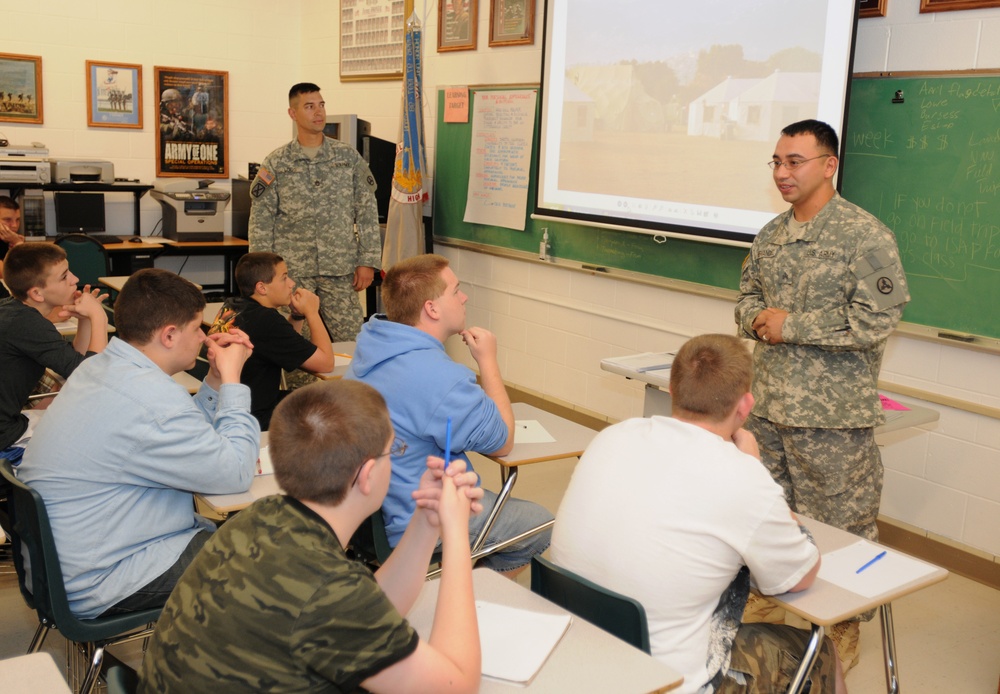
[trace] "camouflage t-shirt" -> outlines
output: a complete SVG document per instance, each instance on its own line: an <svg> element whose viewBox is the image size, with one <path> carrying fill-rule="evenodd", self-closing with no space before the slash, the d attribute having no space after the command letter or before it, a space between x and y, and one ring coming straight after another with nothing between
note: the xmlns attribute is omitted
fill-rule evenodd
<svg viewBox="0 0 1000 694"><path fill-rule="evenodd" d="M309 508L289 497L273 496L260 500L227 522L214 534L182 577L165 606L141 669L141 692L355 692L362 681L414 653L419 637L389 601L365 566L347 559L333 530Z"/></svg>

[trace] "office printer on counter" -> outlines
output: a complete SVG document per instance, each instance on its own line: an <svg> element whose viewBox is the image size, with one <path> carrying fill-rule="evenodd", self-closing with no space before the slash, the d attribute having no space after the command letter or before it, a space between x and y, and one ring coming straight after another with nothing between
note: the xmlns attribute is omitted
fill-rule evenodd
<svg viewBox="0 0 1000 694"><path fill-rule="evenodd" d="M228 191L211 187L212 180L198 180L196 189L191 187L192 183L189 179L172 183L156 185L149 195L161 203L163 210L163 237L177 241L222 241L224 234L224 217L223 212L231 196Z"/></svg>

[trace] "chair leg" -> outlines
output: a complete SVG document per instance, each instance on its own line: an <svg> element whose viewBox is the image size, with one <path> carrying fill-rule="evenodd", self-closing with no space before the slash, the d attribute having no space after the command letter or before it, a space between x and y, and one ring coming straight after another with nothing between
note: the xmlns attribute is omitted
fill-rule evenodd
<svg viewBox="0 0 1000 694"><path fill-rule="evenodd" d="M45 625L40 622L29 646L28 654L38 652L42 647L50 629Z"/></svg>
<svg viewBox="0 0 1000 694"><path fill-rule="evenodd" d="M100 673L104 655L104 646L96 646L93 651L93 655L85 678L79 690L79 694L92 694L96 686Z"/></svg>

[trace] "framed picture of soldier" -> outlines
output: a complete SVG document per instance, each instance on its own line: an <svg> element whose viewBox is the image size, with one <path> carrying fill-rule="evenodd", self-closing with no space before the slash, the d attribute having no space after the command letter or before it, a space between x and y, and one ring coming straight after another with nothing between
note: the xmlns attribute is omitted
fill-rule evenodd
<svg viewBox="0 0 1000 694"><path fill-rule="evenodd" d="M23 55L0 53L0 121L29 124L43 124L42 75L42 60L40 56Z"/></svg>
<svg viewBox="0 0 1000 694"><path fill-rule="evenodd" d="M164 177L228 178L228 72L154 66L154 87L158 105L159 117L156 132L156 176Z"/></svg>
<svg viewBox="0 0 1000 694"><path fill-rule="evenodd" d="M437 52L469 50L475 50L477 46L477 33L478 23L477 10L478 0L440 0L439 4Z"/></svg>
<svg viewBox="0 0 1000 694"><path fill-rule="evenodd" d="M142 65L92 61L87 60L86 64L87 94L87 124L92 127L127 128L139 129L143 128L142 75Z"/></svg>

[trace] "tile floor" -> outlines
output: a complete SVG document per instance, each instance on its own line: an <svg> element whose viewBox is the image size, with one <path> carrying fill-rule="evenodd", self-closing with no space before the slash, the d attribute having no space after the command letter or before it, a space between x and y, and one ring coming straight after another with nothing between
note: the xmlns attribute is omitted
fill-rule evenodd
<svg viewBox="0 0 1000 694"><path fill-rule="evenodd" d="M901 690L909 694L993 694L997 689L1000 672L1000 592L953 574L945 581L894 603L895 630ZM24 654L36 624L34 616L24 605L12 576L0 574L0 659ZM576 461L562 460L522 468L516 488L517 496L533 500L556 511ZM848 689L855 694L875 694L886 691L878 622L874 621L862 626L861 661L847 676ZM476 463L487 487L495 489L499 486L497 466L480 458ZM44 649L52 652L60 666L64 661L64 641L56 634L51 634ZM139 653L127 652L118 654L134 665ZM518 582L528 585L526 572Z"/></svg>

